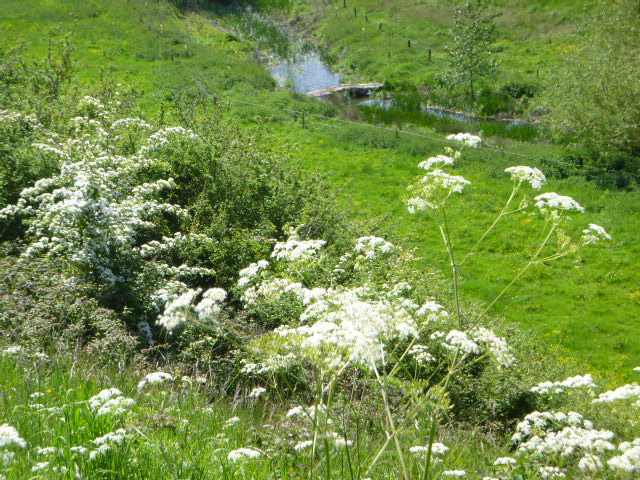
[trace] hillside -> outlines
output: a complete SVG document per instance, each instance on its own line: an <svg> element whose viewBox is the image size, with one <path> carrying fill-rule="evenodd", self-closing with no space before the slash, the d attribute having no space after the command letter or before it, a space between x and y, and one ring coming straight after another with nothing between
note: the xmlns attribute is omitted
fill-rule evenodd
<svg viewBox="0 0 640 480"><path fill-rule="evenodd" d="M262 0L237 2L196 0L4 0L0 22L0 396L0 480L42 479L345 480L482 480L587 479L630 480L640 475L639 383L640 331L640 191L622 170L587 162L578 148L552 139L546 127L528 117L536 99L510 110L480 118L450 110L437 117L423 107L446 64L445 51L455 2L448 0ZM544 89L546 78L581 39L574 34L590 1L496 0L500 73L484 86L485 99L512 85ZM295 72L280 87L268 70L290 48L314 54L346 80L386 82L374 101L388 100L390 107L368 107L346 97L320 100L293 91ZM463 101L454 97L448 107L463 109Z"/></svg>

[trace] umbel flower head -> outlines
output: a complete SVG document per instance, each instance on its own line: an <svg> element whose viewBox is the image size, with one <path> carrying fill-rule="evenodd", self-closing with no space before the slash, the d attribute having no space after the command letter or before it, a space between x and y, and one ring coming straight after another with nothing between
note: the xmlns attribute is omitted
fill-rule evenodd
<svg viewBox="0 0 640 480"><path fill-rule="evenodd" d="M505 172L510 174L513 181L519 185L524 182L529 182L532 188L539 190L546 182L546 177L539 169L526 166L514 166L506 169Z"/></svg>
<svg viewBox="0 0 640 480"><path fill-rule="evenodd" d="M543 211L546 210L575 211L582 213L586 210L576 201L571 197L567 196L563 196L553 192L548 192L537 196L534 199L536 207Z"/></svg>
<svg viewBox="0 0 640 480"><path fill-rule="evenodd" d="M461 176L451 175L440 169L437 169L428 173L418 182L409 187L410 197L405 201L411 214L421 210L442 208L452 193L462 193L465 186L471 183Z"/></svg>

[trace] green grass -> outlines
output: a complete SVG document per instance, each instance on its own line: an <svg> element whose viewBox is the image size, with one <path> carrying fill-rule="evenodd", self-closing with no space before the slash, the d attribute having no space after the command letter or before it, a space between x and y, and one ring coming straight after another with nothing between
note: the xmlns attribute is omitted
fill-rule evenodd
<svg viewBox="0 0 640 480"><path fill-rule="evenodd" d="M119 371L115 368L96 366L87 358L60 356L45 360L34 358L26 349L20 355L0 354L0 394L0 425L7 424L15 428L27 444L25 448L10 446L4 449L15 453L14 460L3 467L2 472L7 480L21 480L26 478L61 479L135 479L168 478L196 480L290 478L302 478L308 474L310 455L309 450L297 452L293 447L298 441L310 438L309 426L305 420L284 418L289 406L271 388L259 399L243 398L235 402L214 393L219 380L197 371L198 376L205 375L206 383L199 383L194 376L187 378L175 375L176 380L138 390L137 385L144 375L136 367L128 366ZM446 468L468 468L478 473L488 470L492 458L500 455L500 448L490 443L475 430L442 430L443 440L452 445L446 461ZM348 431L349 438L356 439L349 460L344 449L332 450L333 478L353 478L349 472L349 461L356 474L361 474L385 437L379 427L364 421L365 412L357 412L352 406L344 409L350 415L361 415L359 432ZM86 402L102 390L114 387L136 402L126 413L99 415ZM98 448L94 440L118 429L126 431L126 438L119 444L111 442L109 451L91 460L90 454ZM388 473L400 471L394 451L389 448L371 474L384 479ZM247 447L263 452L260 458L234 463L227 458L230 451ZM403 437L412 444L424 444L424 432L410 431ZM420 460L407 457L409 470L417 479L422 467ZM50 462L42 470L35 472L31 469L39 462ZM486 455L481 457L470 453L476 448L482 448ZM324 463L318 463L315 475L323 475ZM38 448L55 448L53 453L39 453ZM87 452L73 452L72 447L85 447Z"/></svg>
<svg viewBox="0 0 640 480"><path fill-rule="evenodd" d="M250 46L219 30L210 22L196 15L178 16L176 11L164 2L147 2L140 0L111 0L104 2L78 0L62 1L36 0L6 0L2 6L3 14L0 18L0 44L11 47L23 41L27 43L27 56L34 59L46 58L48 42L48 30L57 29L61 34L72 33L73 55L78 80L87 88L96 87L104 76L134 86L144 94L144 105L147 110L156 110L177 91L202 85L213 91L227 91L242 85L250 89L271 89L275 83L264 69L253 61Z"/></svg>
<svg viewBox="0 0 640 480"><path fill-rule="evenodd" d="M342 1L328 2L315 0L308 2L292 2L291 16L300 15L298 22L315 35L319 43L327 46L330 54L337 60L337 66L352 78L373 81L409 82L420 85L431 82L434 75L445 70L447 66L445 47L448 42L452 16L456 2L437 0L348 0L344 9ZM495 84L513 81L539 83L538 75L550 71L560 58L560 54L570 48L574 41L571 34L585 7L585 1L574 2L566 0L546 1L537 0L529 1L516 0L496 2L502 15L496 20L498 30L496 58L500 65L501 72ZM428 48L432 48L432 59L428 61Z"/></svg>

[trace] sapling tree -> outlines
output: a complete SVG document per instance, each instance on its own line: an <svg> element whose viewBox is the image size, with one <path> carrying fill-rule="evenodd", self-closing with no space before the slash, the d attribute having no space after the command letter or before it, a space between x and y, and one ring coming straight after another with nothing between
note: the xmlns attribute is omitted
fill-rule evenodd
<svg viewBox="0 0 640 480"><path fill-rule="evenodd" d="M496 29L494 19L501 14L490 9L490 2L486 0L466 0L463 4L457 7L454 14L451 43L446 48L449 55L449 68L444 77L455 87L462 87L466 96L473 102L475 101L477 86L482 79L495 76L497 69L497 64L492 55L492 46L495 36Z"/></svg>

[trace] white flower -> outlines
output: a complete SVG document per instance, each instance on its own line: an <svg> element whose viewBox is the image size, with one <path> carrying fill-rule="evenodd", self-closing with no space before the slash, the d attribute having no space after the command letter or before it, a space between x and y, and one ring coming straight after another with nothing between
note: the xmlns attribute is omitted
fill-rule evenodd
<svg viewBox="0 0 640 480"><path fill-rule="evenodd" d="M438 156L428 158L428 159L419 163L418 167L428 170L435 166L440 166L451 165L454 163L454 159L445 155L436 155Z"/></svg>
<svg viewBox="0 0 640 480"><path fill-rule="evenodd" d="M68 449L72 452L83 454L87 453L88 449L86 447L82 446L75 446Z"/></svg>
<svg viewBox="0 0 640 480"><path fill-rule="evenodd" d="M256 399L266 392L266 389L262 387L257 387L253 389L248 395L249 398L254 398Z"/></svg>
<svg viewBox="0 0 640 480"><path fill-rule="evenodd" d="M127 412L131 408L136 404L135 400L130 398L126 398L121 396L109 399L97 410L97 416L108 415L120 415Z"/></svg>
<svg viewBox="0 0 640 480"><path fill-rule="evenodd" d="M539 195L533 199L536 201L536 207L540 209L553 209L569 211L577 211L582 213L586 210L576 202L572 197L560 195L552 192L550 192Z"/></svg>
<svg viewBox="0 0 640 480"><path fill-rule="evenodd" d="M228 460L233 462L237 462L245 458L250 459L254 459L259 458L262 454L258 451L250 448L241 448L229 452L228 456Z"/></svg>
<svg viewBox="0 0 640 480"><path fill-rule="evenodd" d="M293 229L290 235L286 242L277 242L271 255L278 260L287 260L292 261L306 259L316 254L319 249L326 245L326 241L322 240L300 240L300 239Z"/></svg>
<svg viewBox="0 0 640 480"><path fill-rule="evenodd" d="M299 442L295 445L293 446L294 450L299 451L305 450L309 448L313 445L313 441L311 440L306 440L308 441L303 441Z"/></svg>
<svg viewBox="0 0 640 480"><path fill-rule="evenodd" d="M625 450L623 454L612 458L607 461L608 466L613 470L622 471L628 473L640 473L640 446L635 446Z"/></svg>
<svg viewBox="0 0 640 480"><path fill-rule="evenodd" d="M117 444L121 444L126 438L126 430L122 429L117 429L116 431L108 433L100 437L98 437L92 442L96 445L101 445L113 443Z"/></svg>
<svg viewBox="0 0 640 480"><path fill-rule="evenodd" d="M112 398L121 397L123 394L119 389L115 388L109 388L101 391L96 395L92 397L88 400L89 406L93 409L97 409L105 403Z"/></svg>
<svg viewBox="0 0 640 480"><path fill-rule="evenodd" d="M625 400L631 398L636 398L640 397L640 385L636 384L628 384L614 390L608 391L601 394L595 399L594 398L593 403L609 403L614 401Z"/></svg>
<svg viewBox="0 0 640 480"><path fill-rule="evenodd" d="M176 379L171 375L164 372L159 371L152 373L146 375L143 380L138 383L138 392L142 391L147 385L154 385L161 384L165 382L172 382Z"/></svg>
<svg viewBox="0 0 640 480"><path fill-rule="evenodd" d="M431 446L431 450L433 455L444 455L448 451L448 447L442 443L438 442L434 442ZM429 448L428 446L414 446L409 449L410 452L417 455L427 455Z"/></svg>
<svg viewBox="0 0 640 480"><path fill-rule="evenodd" d="M406 202L410 213L414 213L428 208L435 209L443 206L448 198L453 193L462 193L465 186L470 184L469 181L460 176L451 175L439 169L427 173L419 182L409 187L409 191L411 196Z"/></svg>
<svg viewBox="0 0 640 480"><path fill-rule="evenodd" d="M31 469L31 471L34 472L42 471L48 469L50 462L37 462Z"/></svg>
<svg viewBox="0 0 640 480"><path fill-rule="evenodd" d="M583 235L582 240L585 245L595 243L601 240L610 240L613 238L606 231L603 227L595 224L589 224L588 228L583 230Z"/></svg>
<svg viewBox="0 0 640 480"><path fill-rule="evenodd" d="M506 169L505 172L510 174L513 181L519 184L528 181L533 189L540 189L546 181L546 177L539 169L526 166L514 166Z"/></svg>
<svg viewBox="0 0 640 480"><path fill-rule="evenodd" d="M480 349L477 343L470 339L466 333L458 330L452 330L446 335L444 347L454 351L458 351L463 354L476 354L480 353Z"/></svg>
<svg viewBox="0 0 640 480"><path fill-rule="evenodd" d="M372 236L364 236L366 237L361 237L356 240L356 244L354 251L358 253L362 253L366 259L371 259L375 258L380 254L385 254L391 252L394 248L393 244L380 237Z"/></svg>
<svg viewBox="0 0 640 480"><path fill-rule="evenodd" d="M99 446L96 450L91 451L89 454L89 460L93 460L99 456L103 456L104 455L111 450L111 448L108 444L104 444Z"/></svg>
<svg viewBox="0 0 640 480"><path fill-rule="evenodd" d="M442 476L451 477L465 477L466 475L466 471L462 470L448 470L442 472Z"/></svg>
<svg viewBox="0 0 640 480"><path fill-rule="evenodd" d="M603 466L601 459L597 456L591 454L587 454L582 458L580 460L578 466L583 472L595 472L601 470Z"/></svg>
<svg viewBox="0 0 640 480"><path fill-rule="evenodd" d="M482 139L478 136L473 135L469 133L459 133L457 134L453 134L446 137L447 140L452 140L460 142L472 147L476 147L480 143L482 142Z"/></svg>
<svg viewBox="0 0 640 480"><path fill-rule="evenodd" d="M231 418L230 418L225 422L223 426L226 428L226 427L230 427L235 425L241 421L242 420L238 417L236 416Z"/></svg>
<svg viewBox="0 0 640 480"><path fill-rule="evenodd" d="M37 447L35 452L39 455L47 455L55 453L58 450L54 447Z"/></svg>
<svg viewBox="0 0 640 480"><path fill-rule="evenodd" d="M587 374L583 376L578 375L573 377L570 377L562 381L556 382L542 382L531 389L531 392L540 394L553 393L562 393L563 390L567 388L571 389L578 388L593 388L596 386L592 375Z"/></svg>
<svg viewBox="0 0 640 480"><path fill-rule="evenodd" d="M13 427L7 424L2 424L4 425L0 425L0 448L4 448L9 446L14 445L20 448L25 448L27 444L25 440L21 438L17 430Z"/></svg>
<svg viewBox="0 0 640 480"><path fill-rule="evenodd" d="M504 466L513 465L517 463L517 460L511 457L500 457L495 460L493 465L496 466Z"/></svg>

